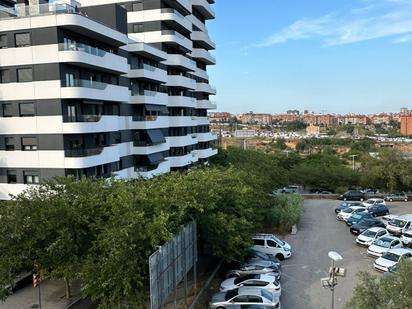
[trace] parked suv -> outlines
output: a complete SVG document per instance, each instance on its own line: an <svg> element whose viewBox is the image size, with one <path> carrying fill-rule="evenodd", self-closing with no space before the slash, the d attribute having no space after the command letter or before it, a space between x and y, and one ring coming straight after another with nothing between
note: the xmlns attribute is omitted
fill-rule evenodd
<svg viewBox="0 0 412 309"><path fill-rule="evenodd" d="M397 192L390 194L384 198L388 201L403 201L407 202L408 200L408 195L404 192Z"/></svg>
<svg viewBox="0 0 412 309"><path fill-rule="evenodd" d="M367 199L367 196L364 192L360 191L349 191L339 196L338 199L346 201L346 200L355 201L363 201Z"/></svg>
<svg viewBox="0 0 412 309"><path fill-rule="evenodd" d="M273 234L256 234L252 237L254 244L251 249L261 252L265 253L269 255L274 256L280 260L283 260L291 257L291 246L287 243L279 239Z"/></svg>
<svg viewBox="0 0 412 309"><path fill-rule="evenodd" d="M387 224L386 229L392 234L397 236L401 236L403 232L410 229L412 226L412 214L406 214L394 218L390 220Z"/></svg>

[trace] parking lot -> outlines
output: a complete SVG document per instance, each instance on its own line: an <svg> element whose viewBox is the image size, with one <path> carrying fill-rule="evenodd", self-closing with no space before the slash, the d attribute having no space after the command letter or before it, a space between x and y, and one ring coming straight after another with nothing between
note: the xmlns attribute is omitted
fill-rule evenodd
<svg viewBox="0 0 412 309"><path fill-rule="evenodd" d="M296 235L289 235L284 239L293 246L293 257L283 262L282 269L282 295L281 300L282 308L293 309L331 308L331 292L322 288L320 278L328 276L327 272L330 265L330 260L327 253L332 250L336 251L342 255L344 260L338 265L347 269L347 274L345 278L339 278L338 285L335 291L335 308L342 308L346 301L350 299L352 291L357 282L356 273L361 270L366 270L378 274L373 267L374 259L366 256L366 248L358 247L355 242L356 236L352 235L344 222L338 222L333 209L342 202L335 200L306 200L304 206L304 215ZM387 204L391 214L399 214L412 213L412 202L394 202Z"/></svg>

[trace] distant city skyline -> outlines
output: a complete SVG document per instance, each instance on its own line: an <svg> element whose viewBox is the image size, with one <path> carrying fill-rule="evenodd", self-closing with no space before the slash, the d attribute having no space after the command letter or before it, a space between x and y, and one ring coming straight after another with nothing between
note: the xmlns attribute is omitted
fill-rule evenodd
<svg viewBox="0 0 412 309"><path fill-rule="evenodd" d="M235 113L249 112L247 111L277 113L290 109L325 111L332 113L369 113L398 111L402 107L412 108L412 58L410 53L412 46L412 0L342 0L330 1L314 0L310 1L300 0L279 1L267 0L260 0L258 6L249 1L240 6L238 0L216 1L215 7L218 18L210 24L210 32L218 47L216 51L217 65L211 71L210 76L212 83L216 84L218 93L216 99L219 111L229 111Z"/></svg>

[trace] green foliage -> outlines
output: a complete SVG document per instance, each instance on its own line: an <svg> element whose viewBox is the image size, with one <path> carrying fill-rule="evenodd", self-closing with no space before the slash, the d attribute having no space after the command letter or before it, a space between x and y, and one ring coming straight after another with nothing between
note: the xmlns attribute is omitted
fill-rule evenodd
<svg viewBox="0 0 412 309"><path fill-rule="evenodd" d="M273 205L267 217L267 223L275 227L279 230L283 232L288 232L291 230L292 226L299 223L302 215L303 209L303 200L301 196L293 194L289 194L285 195L280 195L275 197Z"/></svg>
<svg viewBox="0 0 412 309"><path fill-rule="evenodd" d="M352 298L345 306L346 309L368 309L372 308L383 309L399 309L410 308L412 303L412 262L405 260L400 262L398 269L396 274L380 277L371 274L367 272L362 272L358 273L359 281L353 292Z"/></svg>

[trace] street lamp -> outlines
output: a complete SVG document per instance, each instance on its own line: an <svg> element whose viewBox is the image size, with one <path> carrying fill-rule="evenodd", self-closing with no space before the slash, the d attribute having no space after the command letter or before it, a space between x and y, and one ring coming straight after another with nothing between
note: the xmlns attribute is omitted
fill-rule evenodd
<svg viewBox="0 0 412 309"><path fill-rule="evenodd" d="M355 158L359 156L360 155L350 155L351 158L352 156L352 162L353 170L355 170Z"/></svg>
<svg viewBox="0 0 412 309"><path fill-rule="evenodd" d="M329 270L329 277L323 278L321 280L322 287L330 289L332 293L332 304L331 308L334 309L334 293L335 287L338 283L336 277L340 276L343 277L345 276L346 270L342 268L335 267L335 262L343 261L343 257L338 253L334 251L329 251L328 255L331 260L331 266Z"/></svg>

